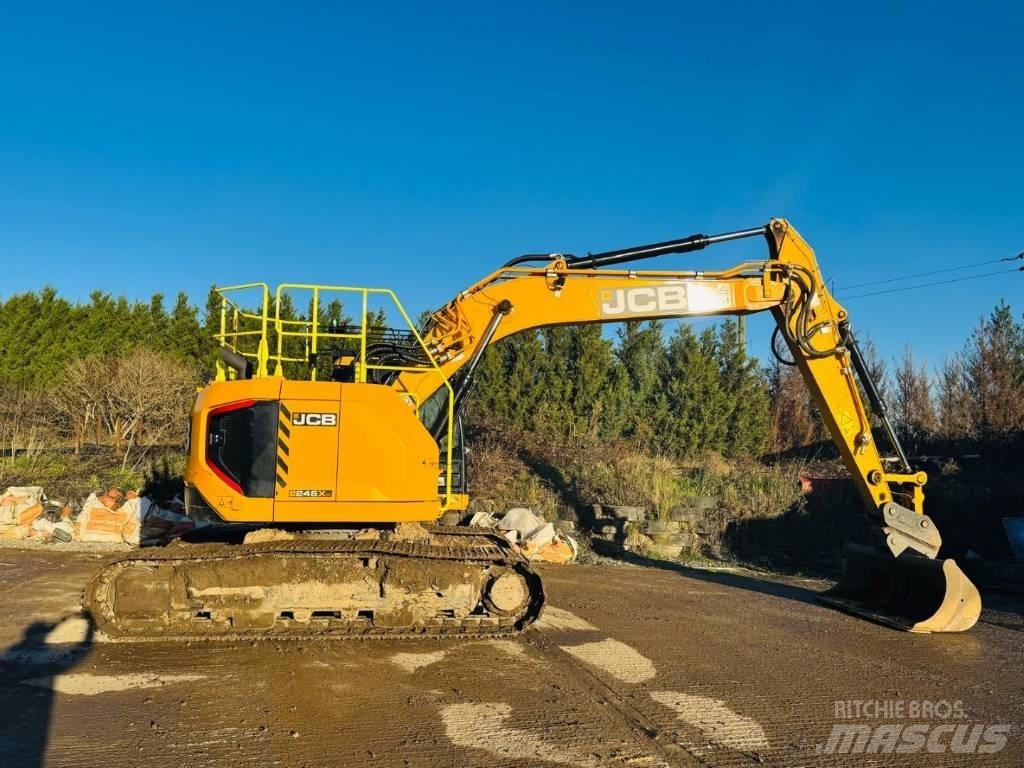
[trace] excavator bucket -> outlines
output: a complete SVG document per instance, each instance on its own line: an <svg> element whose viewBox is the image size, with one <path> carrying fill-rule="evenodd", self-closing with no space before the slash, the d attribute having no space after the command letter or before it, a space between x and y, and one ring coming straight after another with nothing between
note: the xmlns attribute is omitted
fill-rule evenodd
<svg viewBox="0 0 1024 768"><path fill-rule="evenodd" d="M888 550L852 544L846 544L844 574L836 586L817 596L820 601L845 611L902 630L921 633L967 631L977 622L982 607L978 590L952 559L931 559L906 552L895 558Z"/></svg>

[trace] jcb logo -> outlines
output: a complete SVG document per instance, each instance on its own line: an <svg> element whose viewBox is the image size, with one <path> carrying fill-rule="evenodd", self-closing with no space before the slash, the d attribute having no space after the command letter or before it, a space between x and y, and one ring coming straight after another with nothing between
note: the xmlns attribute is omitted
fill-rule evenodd
<svg viewBox="0 0 1024 768"><path fill-rule="evenodd" d="M307 413L297 412L292 414L292 424L296 426L323 426L332 427L337 425L338 414L330 413Z"/></svg>
<svg viewBox="0 0 1024 768"><path fill-rule="evenodd" d="M684 312L688 309L686 286L679 284L601 291L601 313L605 316Z"/></svg>
<svg viewBox="0 0 1024 768"><path fill-rule="evenodd" d="M602 290L600 294L600 310L602 317L657 316L682 316L718 312L732 308L734 304L731 286L699 281L682 281L651 286Z"/></svg>

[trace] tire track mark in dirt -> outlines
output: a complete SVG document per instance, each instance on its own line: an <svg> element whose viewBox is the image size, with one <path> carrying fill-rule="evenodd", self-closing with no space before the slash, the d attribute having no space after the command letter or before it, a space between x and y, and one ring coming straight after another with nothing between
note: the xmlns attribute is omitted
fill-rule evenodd
<svg viewBox="0 0 1024 768"><path fill-rule="evenodd" d="M594 625L563 609L554 609L555 615L549 619L548 614L554 607L546 607L544 616L534 627L532 641L555 665L567 671L578 685L585 689L597 700L607 704L625 726L668 766L694 766L702 764L692 753L662 731L653 720L594 672L585 660L599 658L602 663L598 667L607 666L605 654L570 652L571 645L562 646L555 642L576 639L581 635L590 641L575 646L579 648L587 646L593 647L603 642L591 640L599 631ZM630 648L633 654L651 663Z"/></svg>
<svg viewBox="0 0 1024 768"><path fill-rule="evenodd" d="M456 701L440 699L435 702L444 737L455 747L488 755L488 765L496 761L521 761L531 766L549 764L593 768L607 766L667 768L681 764L677 761L666 760L632 727L622 728L622 720L614 715L605 696L594 698L592 686L581 686L554 663L561 660L536 651L535 641L492 639L457 644L442 650L416 653L402 652L391 654L386 661L409 675L433 677L458 669L472 669L476 658L487 649L494 649L513 661L512 674L522 682L559 680L553 687L563 695L571 691L575 708L539 708L531 703L524 707L522 697L503 694L493 698L486 693ZM566 625L593 627L569 614ZM536 702L546 696L543 685L535 695ZM591 713L581 720L580 709ZM504 690L495 685L488 693Z"/></svg>
<svg viewBox="0 0 1024 768"><path fill-rule="evenodd" d="M413 672L418 669L442 661L446 655L446 650L421 653L414 653L402 652L394 654L390 657L390 661L401 669L407 672Z"/></svg>
<svg viewBox="0 0 1024 768"><path fill-rule="evenodd" d="M599 768L609 764L606 760L591 754L577 752L566 744L542 738L531 731L510 726L508 722L513 714L513 707L506 703L485 703L450 704L442 708L441 717L447 737L456 745L468 749L484 750L502 758L529 761L540 761L584 768ZM625 765L658 765L657 761L649 756L623 759Z"/></svg>
<svg viewBox="0 0 1024 768"><path fill-rule="evenodd" d="M47 688L63 694L92 696L110 692L157 688L176 683L204 680L206 675L187 674L167 675L132 673L117 675L100 675L84 673L73 673L33 678L22 681L24 685Z"/></svg>
<svg viewBox="0 0 1024 768"><path fill-rule="evenodd" d="M680 719L706 734L714 741L736 750L748 752L766 750L769 745L764 731L760 724L750 718L741 716L729 709L723 701L701 696L691 695L673 691L656 691L651 693L651 698L677 712Z"/></svg>
<svg viewBox="0 0 1024 768"><path fill-rule="evenodd" d="M656 674L654 663L623 642L609 638L576 645L559 645L561 650L592 667L596 667L624 683L637 684L652 679Z"/></svg>
<svg viewBox="0 0 1024 768"><path fill-rule="evenodd" d="M588 684L595 695L606 701L632 730L647 739L666 762L688 765L703 764L708 758L729 753L730 762L763 762L762 753L771 748L762 726L755 720L736 713L721 700L669 690L649 692L650 700L675 712L679 721L698 731L701 737L699 741L684 739L680 734L670 735L638 704L631 701L631 692L624 693L604 678L609 677L620 683L640 686L658 676L654 663L627 644L611 638L592 639L601 632L596 626L563 609L557 609L550 621L546 614L535 626L535 634L542 638L538 645L548 654L569 662L581 684Z"/></svg>

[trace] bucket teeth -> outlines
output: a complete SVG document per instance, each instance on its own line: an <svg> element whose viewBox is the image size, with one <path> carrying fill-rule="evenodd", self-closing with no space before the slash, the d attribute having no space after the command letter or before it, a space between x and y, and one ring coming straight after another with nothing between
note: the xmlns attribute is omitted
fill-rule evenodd
<svg viewBox="0 0 1024 768"><path fill-rule="evenodd" d="M981 601L978 590L952 559L931 559L908 553L895 558L887 551L848 543L843 576L835 587L817 596L820 601L837 608L905 631L924 633L937 632L960 632L971 628L980 617Z"/></svg>

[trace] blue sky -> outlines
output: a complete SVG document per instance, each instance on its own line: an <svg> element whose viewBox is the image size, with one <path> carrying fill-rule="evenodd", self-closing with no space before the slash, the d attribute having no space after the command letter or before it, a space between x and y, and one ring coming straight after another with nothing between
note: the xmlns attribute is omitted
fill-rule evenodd
<svg viewBox="0 0 1024 768"><path fill-rule="evenodd" d="M537 3L179 3L8 5L0 31L0 261L6 266L1 295L51 284L67 296L84 298L93 287L137 297L185 289L199 302L211 283L302 281L392 286L413 312L437 306L496 265L521 252L596 250L757 225L776 215L791 219L815 248L826 273L838 286L1017 254L1024 246L1024 12L1019 4L831 4ZM909 343L934 362L960 346L972 327L1001 297L1024 311L1024 274L850 301L854 322L891 358ZM761 253L749 242L671 261L713 267ZM750 325L754 349L765 342L769 326L763 319Z"/></svg>

